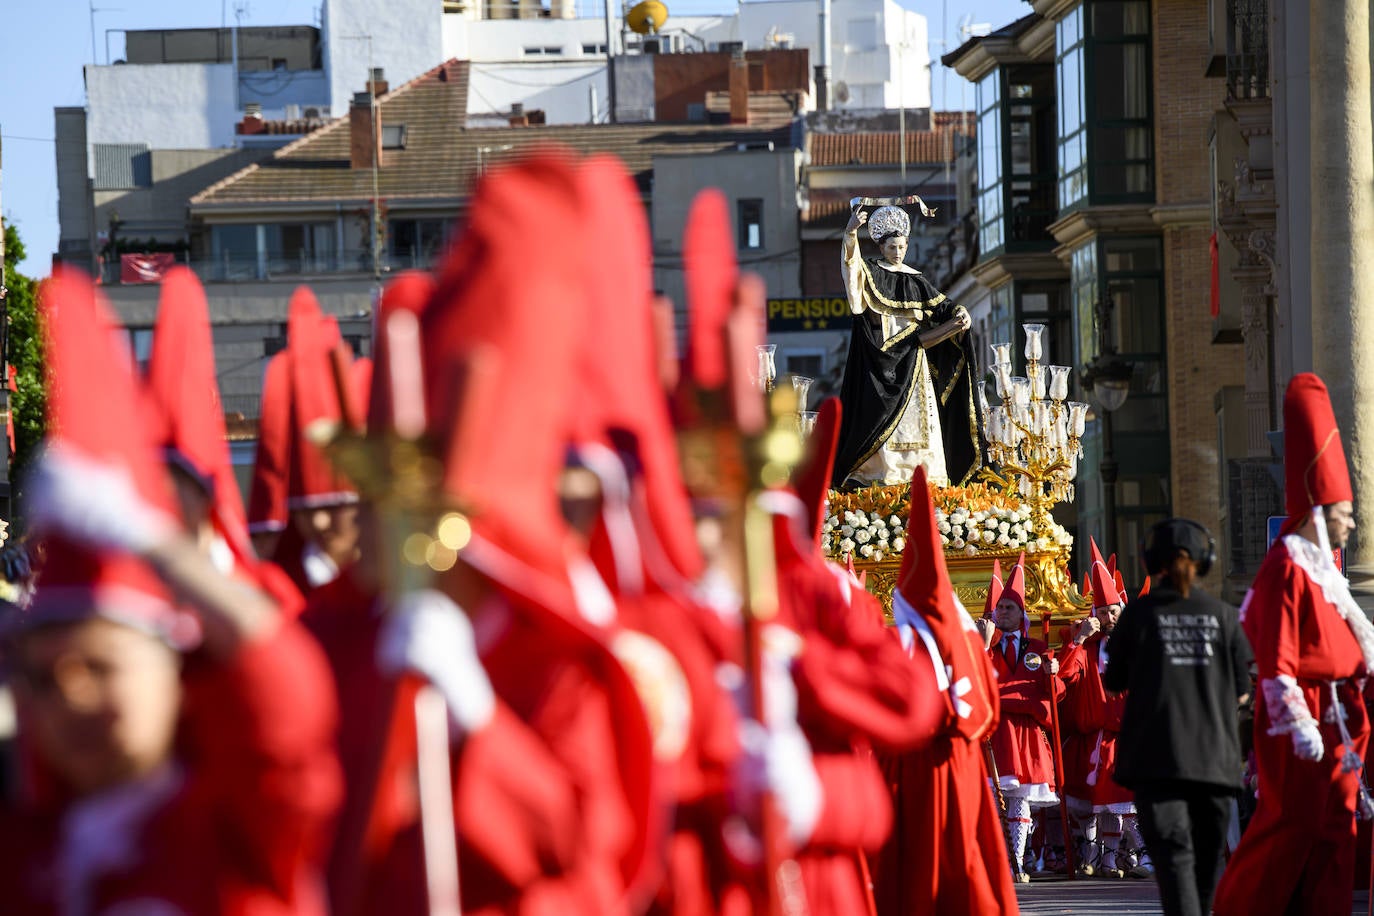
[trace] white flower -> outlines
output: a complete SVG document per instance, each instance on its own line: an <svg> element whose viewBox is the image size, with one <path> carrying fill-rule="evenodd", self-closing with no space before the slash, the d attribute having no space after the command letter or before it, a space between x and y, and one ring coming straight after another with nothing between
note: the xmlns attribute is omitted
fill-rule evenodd
<svg viewBox="0 0 1374 916"><path fill-rule="evenodd" d="M1005 546L1006 542L1006 536L993 531L986 531L983 537L984 543L991 545L994 543L998 543Z"/></svg>
<svg viewBox="0 0 1374 916"><path fill-rule="evenodd" d="M895 529L902 527L902 520L896 515L891 515L889 521L890 526Z"/></svg>
<svg viewBox="0 0 1374 916"><path fill-rule="evenodd" d="M952 513L950 520L952 524L962 526L969 518L968 514L964 510L960 509Z"/></svg>
<svg viewBox="0 0 1374 916"><path fill-rule="evenodd" d="M969 556L974 556L977 552L976 548L972 545L968 545L965 549L965 554Z"/></svg>
<svg viewBox="0 0 1374 916"><path fill-rule="evenodd" d="M901 552L900 551L904 550L905 544L905 538L898 536L892 542L892 550ZM942 537L942 542L948 543L948 539Z"/></svg>
<svg viewBox="0 0 1374 916"><path fill-rule="evenodd" d="M1011 545L1011 539L1005 534L1001 534L996 537L996 543L1001 546L1005 547Z"/></svg>
<svg viewBox="0 0 1374 916"><path fill-rule="evenodd" d="M1011 526L1009 522L1004 521L997 525L997 529L1000 533L1005 534L1009 532Z"/></svg>
<svg viewBox="0 0 1374 916"><path fill-rule="evenodd" d="M1052 545L1051 539L1047 537L1042 537L1035 542L1036 550L1041 552L1048 551Z"/></svg>
<svg viewBox="0 0 1374 916"><path fill-rule="evenodd" d="M846 524L840 528L840 533L842 537L852 537L854 533L855 529L852 525Z"/></svg>
<svg viewBox="0 0 1374 916"><path fill-rule="evenodd" d="M951 529L951 536L957 539L962 539L965 533L963 526L959 524L954 524Z"/></svg>
<svg viewBox="0 0 1374 916"><path fill-rule="evenodd" d="M872 545L865 544L858 549L861 556L868 558L872 556L874 552Z"/></svg>
<svg viewBox="0 0 1374 916"><path fill-rule="evenodd" d="M854 539L861 544L867 544L872 538L872 533L867 529L861 529L853 533Z"/></svg>
<svg viewBox="0 0 1374 916"><path fill-rule="evenodd" d="M881 562L884 557L884 553L880 550L875 550L872 555L872 560Z"/></svg>
<svg viewBox="0 0 1374 916"><path fill-rule="evenodd" d="M847 554L855 552L856 545L853 540L846 538L840 541L839 547L841 554Z"/></svg>
<svg viewBox="0 0 1374 916"><path fill-rule="evenodd" d="M946 546L946 547L950 545L950 539L948 535L942 534L940 537L942 546Z"/></svg>
<svg viewBox="0 0 1374 916"><path fill-rule="evenodd" d="M994 517L989 517L984 524L987 529L992 530L996 530L998 527L998 520Z"/></svg>
<svg viewBox="0 0 1374 916"><path fill-rule="evenodd" d="M961 549L965 546L965 540L961 537L956 537L952 539L951 544L954 548Z"/></svg>
<svg viewBox="0 0 1374 916"><path fill-rule="evenodd" d="M937 523L937 528L941 534L949 534L951 530L951 526L948 521L942 520Z"/></svg>

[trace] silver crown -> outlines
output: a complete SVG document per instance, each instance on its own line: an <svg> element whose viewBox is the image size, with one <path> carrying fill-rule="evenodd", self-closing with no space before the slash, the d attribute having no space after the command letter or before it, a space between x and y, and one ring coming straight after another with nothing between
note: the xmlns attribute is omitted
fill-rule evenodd
<svg viewBox="0 0 1374 916"><path fill-rule="evenodd" d="M910 237L911 223L909 215L901 208L894 206L883 206L873 211L868 220L869 233L873 241L877 242L886 236L895 233L905 237Z"/></svg>

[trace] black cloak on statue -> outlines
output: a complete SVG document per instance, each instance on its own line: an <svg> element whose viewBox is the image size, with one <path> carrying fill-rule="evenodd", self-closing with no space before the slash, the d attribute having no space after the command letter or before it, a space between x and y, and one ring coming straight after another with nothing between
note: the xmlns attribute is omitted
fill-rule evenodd
<svg viewBox="0 0 1374 916"><path fill-rule="evenodd" d="M915 360L921 347L918 334L951 319L956 305L919 274L893 271L881 267L879 259L864 258L862 264L866 310L853 318L849 350L840 395L844 409L831 487L838 489L884 444L893 431L916 385ZM968 483L981 467L984 445L973 376L975 362L968 334L959 334L926 350L942 433L947 472L952 484ZM910 318L916 312L917 323L885 343L882 338L882 325L869 310Z"/></svg>

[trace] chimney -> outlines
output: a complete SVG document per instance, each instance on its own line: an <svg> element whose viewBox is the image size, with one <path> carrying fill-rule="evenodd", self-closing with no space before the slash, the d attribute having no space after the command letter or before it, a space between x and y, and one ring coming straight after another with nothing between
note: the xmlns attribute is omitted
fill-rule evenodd
<svg viewBox="0 0 1374 916"><path fill-rule="evenodd" d="M243 116L236 129L236 133L240 135L253 135L261 133L265 130L265 124L262 114L261 104L256 102L250 102L245 104Z"/></svg>
<svg viewBox="0 0 1374 916"><path fill-rule="evenodd" d="M523 108L523 103L512 103L511 112L508 118L508 124L512 127L529 127L530 121Z"/></svg>
<svg viewBox="0 0 1374 916"><path fill-rule="evenodd" d="M733 52L730 63L729 78L729 120L731 124L749 124L748 104L749 100L749 70L745 52L741 49Z"/></svg>
<svg viewBox="0 0 1374 916"><path fill-rule="evenodd" d="M349 112L350 128L350 166L354 169L366 169L382 165L380 124L374 131L373 118L373 99L369 92L354 93Z"/></svg>
<svg viewBox="0 0 1374 916"><path fill-rule="evenodd" d="M383 68L371 68L369 81L367 85L367 90L377 97L384 95L389 91L389 85L385 78Z"/></svg>

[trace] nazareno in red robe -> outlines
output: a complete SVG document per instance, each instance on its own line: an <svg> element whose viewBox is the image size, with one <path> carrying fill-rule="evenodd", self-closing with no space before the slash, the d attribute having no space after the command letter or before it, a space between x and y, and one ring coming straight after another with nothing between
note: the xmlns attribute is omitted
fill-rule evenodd
<svg viewBox="0 0 1374 916"><path fill-rule="evenodd" d="M1346 724L1362 758L1369 738L1369 724L1359 685L1365 676L1362 652L1346 621L1290 553L1289 536L1270 547L1242 610L1242 623L1254 651L1260 681L1286 674L1295 677L1320 728L1325 754L1320 762L1299 760L1289 734L1269 735L1270 717L1262 695L1255 702L1254 750L1260 785L1257 809L1228 865L1217 890L1213 911L1222 916L1279 911L1317 915L1350 911L1355 849L1355 812L1358 773L1340 774L1340 734L1336 724L1323 719L1331 705L1327 681L1345 679L1338 693L1349 718Z"/></svg>
<svg viewBox="0 0 1374 916"><path fill-rule="evenodd" d="M639 814L630 809L617 762L615 692L605 688L605 673L616 664L605 647L547 614L519 607L498 595L473 617L479 650L498 700L493 721L454 747L451 761L464 913L578 914L625 912L625 883L621 870ZM344 824L369 801L362 797L394 688L376 669L374 656L379 620L376 597L347 574L314 593L304 619L325 647L335 672L343 723L338 741L349 788ZM360 862L345 864L350 851L335 847L330 889L335 896L361 895L351 910L359 916L427 913L414 760L414 718L403 716L396 736L399 763L381 776L378 824Z"/></svg>
<svg viewBox="0 0 1374 916"><path fill-rule="evenodd" d="M1068 687L1060 704L1059 715L1063 737L1064 793L1069 797L1087 800L1097 811L1115 805L1114 813L1126 813L1133 808L1133 793L1113 780L1121 721L1125 705L1125 694L1108 695L1101 682L1104 639L1101 633L1076 646L1067 628L1061 631L1060 678Z"/></svg>
<svg viewBox="0 0 1374 916"><path fill-rule="evenodd" d="M2 910L15 916L67 913L143 912L216 913L232 916L308 916L327 912L321 869L330 825L342 788L331 742L336 715L327 667L307 633L289 621L270 636L247 644L223 665L193 659L184 677L184 716L176 761L163 773L84 803L64 802L56 791L29 806L0 813L0 887L5 888ZM63 828L77 818L85 821L87 843L72 843Z"/></svg>
<svg viewBox="0 0 1374 916"><path fill-rule="evenodd" d="M1049 685L1053 684L1056 696L1062 697L1065 688L1059 678L1049 676L1047 646L1042 640L1030 638L1022 633L1015 663L1008 663L1001 648L1004 643L995 643L988 652L993 668L997 674L1001 715L992 743L999 778L1004 790L1030 787L1031 805L1045 805L1057 802L1052 748L1047 734L1051 721Z"/></svg>

